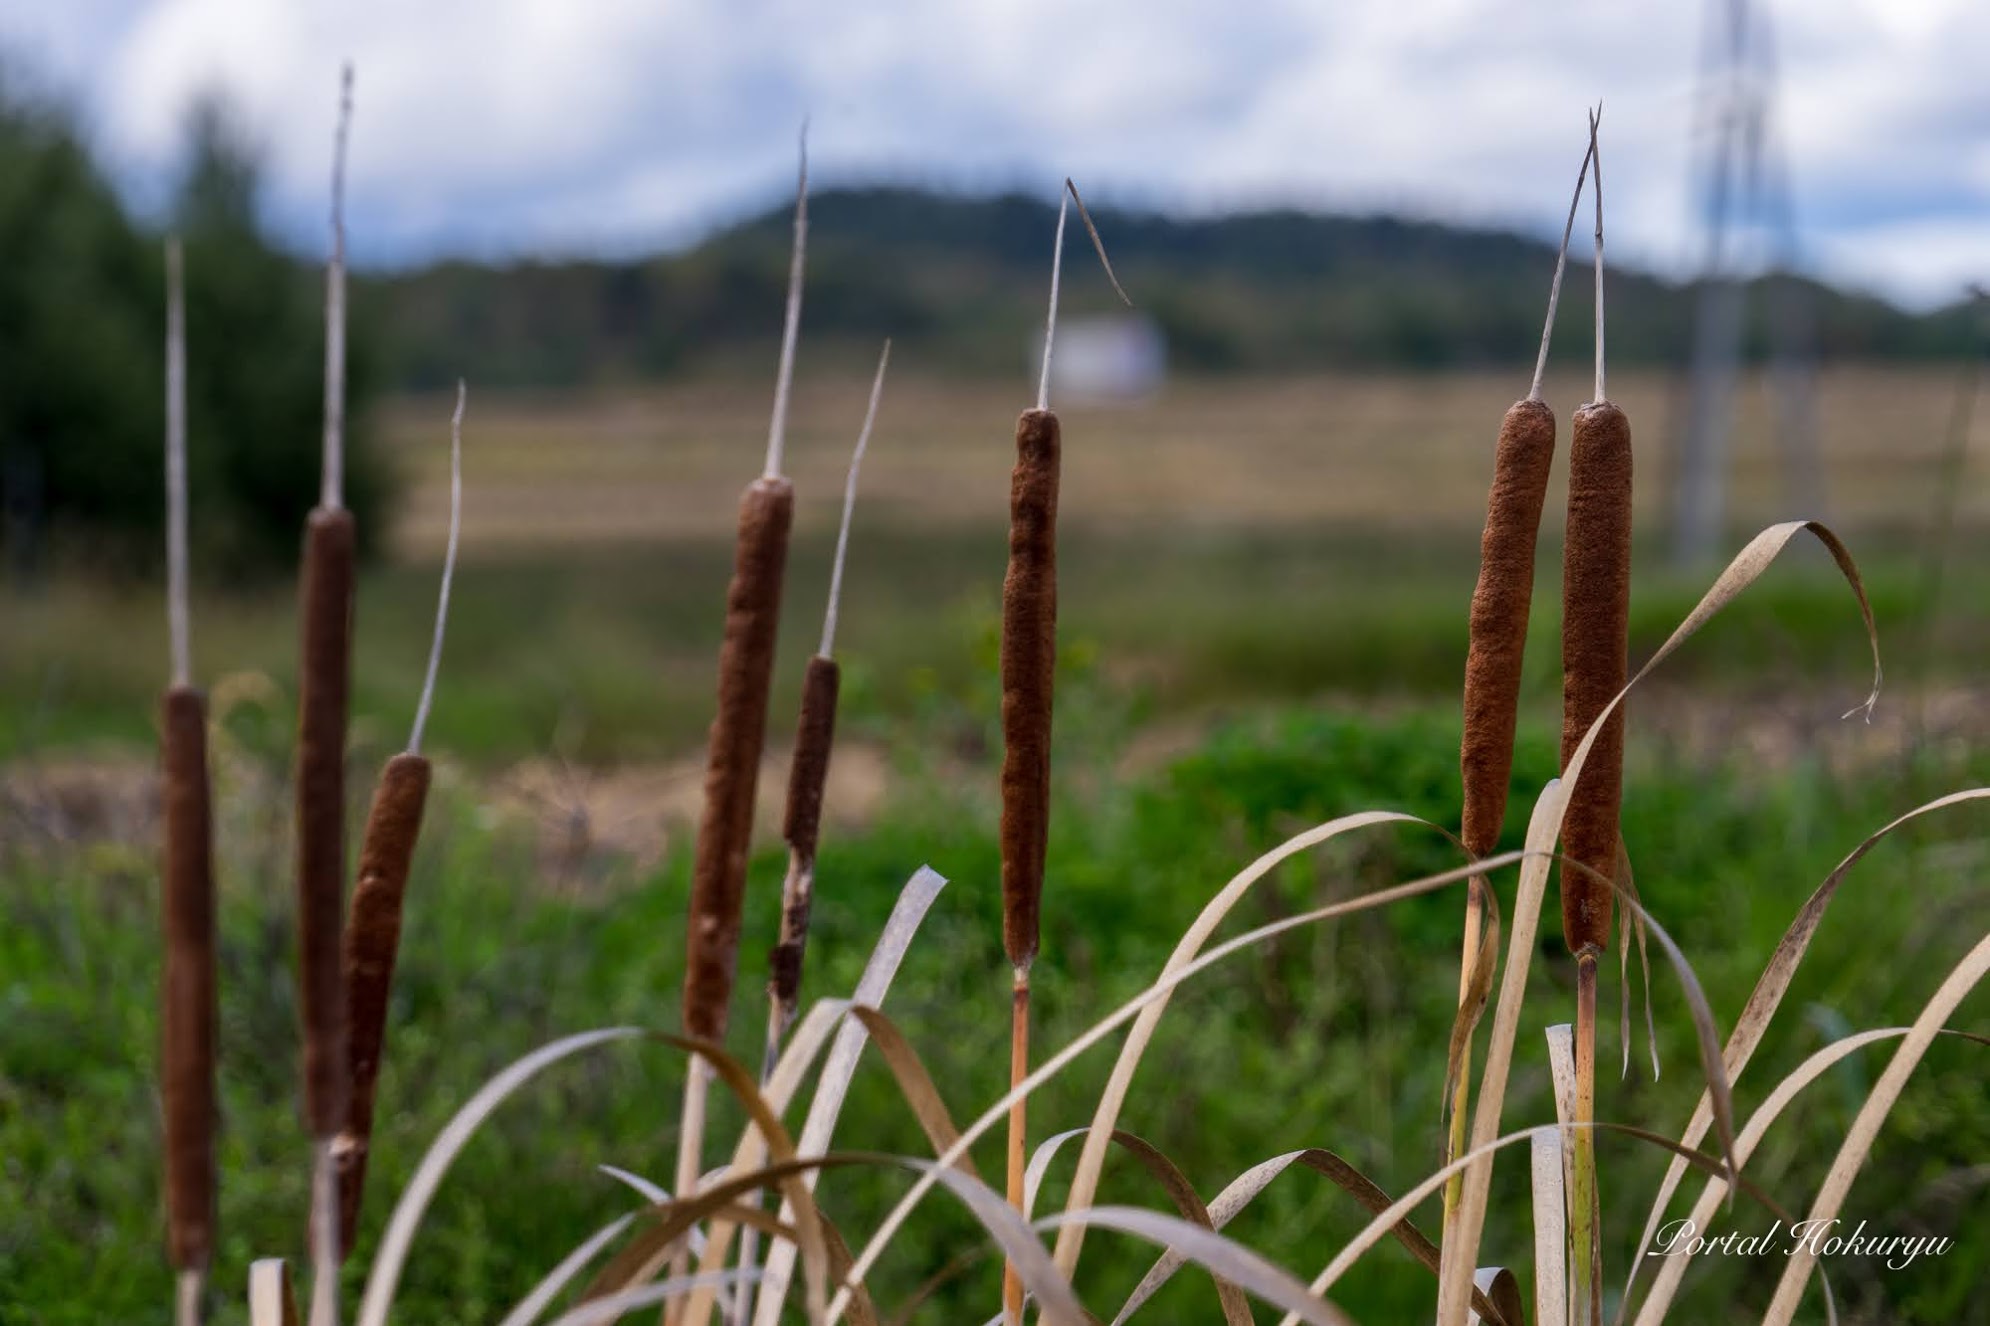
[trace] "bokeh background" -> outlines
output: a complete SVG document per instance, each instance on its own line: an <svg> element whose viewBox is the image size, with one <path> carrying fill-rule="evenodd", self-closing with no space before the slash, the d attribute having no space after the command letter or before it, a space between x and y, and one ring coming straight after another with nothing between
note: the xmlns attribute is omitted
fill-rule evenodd
<svg viewBox="0 0 1990 1326"><path fill-rule="evenodd" d="M223 1311L252 1257L302 1250L303 1143L294 1118L286 791L296 659L289 584L299 518L316 497L331 148L340 62L358 69L346 212L353 265L351 491L370 561L359 590L354 801L413 715L447 520L447 421L457 378L468 380L463 558L431 737L440 783L418 867L361 1256L434 1129L483 1077L551 1035L619 1020L674 1024L685 877L737 490L761 462L781 315L798 128L809 122L811 247L789 455L801 498L764 791L779 789L801 660L817 633L844 467L881 339L895 346L857 518L840 646L848 680L809 993L846 990L898 884L924 860L956 880L892 1000L962 1117L997 1089L1004 979L995 929L996 632L1013 415L1032 401L1059 181L1082 188L1135 307L1120 306L1074 228L1052 397L1065 419L1058 818L1039 985L1052 1046L1144 984L1203 899L1260 849L1327 815L1388 805L1455 822L1457 695L1495 425L1528 382L1590 106L1601 100L1611 395L1631 413L1639 456L1633 663L1654 649L1749 532L1792 515L1826 518L1860 558L1886 652L1888 686L1870 725L1838 720L1869 682L1856 604L1819 551L1804 546L1633 699L1625 835L1641 886L1729 1021L1801 897L1864 835L1935 794L1983 781L1990 504L1974 411L1990 322L1973 283L1990 279L1990 10L1964 0L1667 6L1027 4L91 3L4 2L0 28L0 1315L31 1322L165 1319L157 1179L154 701L167 669L161 583L163 237L187 243L196 673L214 695L225 901ZM1251 956L1178 1003L1127 1124L1165 1146L1207 1195L1272 1149L1329 1145L1399 1190L1433 1164L1459 908L1445 897ZM678 1064L643 1050L552 1079L495 1124L445 1188L407 1283L421 1320L489 1320L626 1197L594 1164L665 1173ZM1836 905L1742 1102L1836 1034L1908 1020L1978 925L1987 824L1964 805L1882 847ZM1990 1247L1990 1128L1976 1051L1934 1049L1852 1199L1875 1228L1955 1234L1963 1249L1899 1272L1852 1259L1828 1268L1854 1320L1984 1321L1974 1268ZM1257 921L1452 861L1438 837L1401 834L1291 868L1251 907ZM1543 534L1516 793L1555 771L1560 469ZM1804 1203L1880 1061L1857 1059L1817 1087L1755 1176L1791 1206ZM1669 975L1654 984L1664 1079L1609 1085L1603 1115L1676 1131L1692 1102L1691 1036ZM1357 1222L1345 1199L1288 1179L1235 1232L1303 1270ZM1583 197L1545 393L1562 419L1592 394L1591 209ZM1606 1147L1607 1268L1619 1284L1657 1163L1628 1145ZM1549 1111L1538 1025L1565 1016L1570 971L1544 948L1509 1121ZM1384 1250L1342 1300L1366 1320L1427 1311L1424 1272ZM973 1236L949 1211L894 1250L879 1292L902 1296ZM921 1146L880 1073L861 1078L852 1145ZM1757 1302L1780 1266L1723 1262L1695 1270L1689 1303ZM1095 1238L1083 1287L1106 1311L1143 1266L1138 1250ZM765 808L748 931L771 939L780 855ZM1092 1062L1046 1096L1043 1130L1082 1122L1105 1068ZM891 1180L826 1180L851 1230L867 1228ZM750 941L733 1027L757 1051L761 968ZM1519 1184L1495 1221L1491 1255L1529 1255ZM935 1312L986 1308L995 1271L978 1265ZM1159 1320L1207 1312L1207 1287L1182 1280ZM1150 1201L1133 1173L1112 1175L1107 1196Z"/></svg>

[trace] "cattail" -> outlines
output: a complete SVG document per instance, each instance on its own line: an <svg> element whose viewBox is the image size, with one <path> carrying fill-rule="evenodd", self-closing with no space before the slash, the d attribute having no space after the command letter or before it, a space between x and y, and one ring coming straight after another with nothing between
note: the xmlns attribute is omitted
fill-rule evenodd
<svg viewBox="0 0 1990 1326"><path fill-rule="evenodd" d="M342 969L344 850L344 774L355 562L355 525L342 503L345 336L343 195L345 155L351 113L353 72L349 63L343 69L332 169L332 248L327 267L325 405L321 502L307 516L300 581L300 685L296 796L300 1014L303 1033L303 1104L306 1127L312 1139L312 1326L336 1326L338 1245L335 1139L344 1122L348 1072Z"/></svg>
<svg viewBox="0 0 1990 1326"><path fill-rule="evenodd" d="M787 479L772 475L755 480L743 494L719 665L718 709L710 733L704 803L694 862L683 1018L688 1033L713 1040L724 1036L736 966L745 877L775 644L786 551L792 516L793 488Z"/></svg>
<svg viewBox="0 0 1990 1326"><path fill-rule="evenodd" d="M797 197L782 343L764 472L743 492L719 663L717 710L709 735L703 811L695 845L682 1014L687 1035L716 1040L724 1036L736 970L743 900L793 504L793 487L781 473L789 397L801 307L807 231L807 124L800 140ZM676 1190L681 1197L695 1193L698 1183L709 1069L695 1056L688 1066L680 1126ZM680 1249L672 1263L673 1276L688 1266L688 1249Z"/></svg>
<svg viewBox="0 0 1990 1326"><path fill-rule="evenodd" d="M1474 858L1494 851L1504 823L1512 765L1519 693L1534 576L1536 542L1555 445L1556 426L1553 412L1540 397L1569 245L1590 158L1585 150L1552 281L1541 345L1529 396L1508 408L1499 429L1482 546L1481 567L1469 614L1469 644L1463 692L1462 779L1462 842ZM1470 883L1460 980L1460 1004L1477 997L1471 986L1488 908L1486 880L1475 876ZM1456 1084L1449 1097L1450 1121L1448 1161L1463 1149L1469 1085L1461 1063L1452 1063L1446 1075ZM1461 1193L1462 1176L1446 1186L1446 1219Z"/></svg>
<svg viewBox="0 0 1990 1326"><path fill-rule="evenodd" d="M1597 164L1597 369L1594 401L1574 413L1564 557L1563 688L1564 710L1561 750L1565 764L1594 722L1625 685L1627 674L1633 464L1628 416L1605 395L1602 356L1602 243L1599 158ZM1600 952L1608 945L1617 850L1623 751L1623 712L1619 707L1601 728L1567 808L1562 833L1564 855L1580 869L1565 869L1560 877L1564 935L1571 953Z"/></svg>
<svg viewBox="0 0 1990 1326"><path fill-rule="evenodd" d="M796 1012L813 896L815 863L824 791L833 747L841 671L834 658L834 639L859 471L872 432L890 354L890 341L885 341L864 419L848 470L820 647L806 667L786 801L783 834L791 855L784 885L779 939L770 956L770 1024L768 1050L770 1060Z"/></svg>
<svg viewBox="0 0 1990 1326"><path fill-rule="evenodd" d="M461 505L461 427L466 405L466 387L459 381L451 428L451 513L437 612L425 678L406 751L392 757L383 768L369 811L343 947L349 1087L344 1123L335 1149L338 1163L340 1256L350 1255L361 1205L373 1123L375 1091L384 1043L387 1010L400 934L404 897L431 777L431 765L419 751L438 673L460 531Z"/></svg>
<svg viewBox="0 0 1990 1326"><path fill-rule="evenodd" d="M1017 462L1012 473L1008 565L1004 585L1000 661L1004 749L1000 828L1003 941L1012 969L1012 1088L1027 1076L1031 968L1039 950L1041 903L1048 836L1057 603L1056 528L1061 462L1061 426L1048 405L1067 207L1074 202L1113 287L1125 299L1097 231L1071 180L1067 179L1060 200L1037 405L1019 416L1016 429ZM1023 1100L1010 1109L1007 1197L1019 1210L1022 1204L1027 1117ZM1023 1287L1012 1263L1005 1267L1004 1306L1009 1322L1021 1323Z"/></svg>
<svg viewBox="0 0 1990 1326"><path fill-rule="evenodd" d="M177 1320L185 1326L200 1320L203 1289L214 1246L217 1004L216 911L212 856L212 825L204 695L191 684L187 557L184 299L180 242L174 237L167 242L166 455L168 606L171 664L170 681L161 699L163 822L162 918L165 949L162 989L162 1083L169 1262L179 1273Z"/></svg>
<svg viewBox="0 0 1990 1326"><path fill-rule="evenodd" d="M1632 455L1629 419L1606 395L1604 344L1604 278L1600 151L1596 148L1599 113L1590 118L1595 181L1595 381L1593 401L1574 413L1564 560L1563 677L1564 697L1562 756L1564 767L1585 735L1626 683L1632 512ZM1564 939L1577 961L1575 1124L1593 1122L1597 960L1608 944L1616 863L1622 779L1623 711L1618 707L1600 728L1564 814L1560 881ZM1569 1188L1570 1246L1577 1319L1595 1323L1601 1315L1600 1241L1595 1215L1599 1205L1593 1129L1580 1125L1573 1140Z"/></svg>

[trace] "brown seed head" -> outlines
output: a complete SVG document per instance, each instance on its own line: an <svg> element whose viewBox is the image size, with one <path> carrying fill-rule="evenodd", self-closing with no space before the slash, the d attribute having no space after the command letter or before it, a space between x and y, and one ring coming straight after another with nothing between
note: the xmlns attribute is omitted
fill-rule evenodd
<svg viewBox="0 0 1990 1326"><path fill-rule="evenodd" d="M1501 422L1483 537L1480 573L1471 604L1461 752L1463 800L1462 839L1473 856L1489 855L1497 843L1505 815L1512 764L1518 699L1534 578L1536 540L1554 451L1556 426L1553 412L1544 402L1531 399L1514 403Z"/></svg>
<svg viewBox="0 0 1990 1326"><path fill-rule="evenodd" d="M343 950L350 1086L345 1124L339 1138L341 1251L349 1254L360 1208L388 1006L402 920L405 892L431 777L430 761L414 753L400 753L389 760L382 771L369 812Z"/></svg>
<svg viewBox="0 0 1990 1326"><path fill-rule="evenodd" d="M1564 612L1563 635L1564 711L1561 751L1564 766L1595 720L1626 684L1632 516L1632 447L1629 420L1618 406L1606 402L1586 405L1574 414L1570 464L1568 517L1564 557ZM1615 877L1622 781L1624 715L1621 707L1611 713L1590 752L1563 819L1562 848L1568 859L1600 873L1601 879L1565 867L1560 876L1564 934L1572 954L1608 947L1613 892L1604 881Z"/></svg>
<svg viewBox="0 0 1990 1326"><path fill-rule="evenodd" d="M1062 443L1057 415L1046 410L1029 410L1020 415L1016 436L1018 459L1012 475L1009 563L1004 588L1001 666L1004 749L1001 832L1004 942L1012 966L1025 971L1038 953L1040 910L1049 814L1050 759L1057 603L1055 533Z"/></svg>
<svg viewBox="0 0 1990 1326"><path fill-rule="evenodd" d="M783 477L764 477L749 485L742 500L719 667L718 707L710 733L704 803L694 861L683 1008L684 1025L691 1035L716 1040L723 1037L737 962L747 858L749 852L759 762L763 751L768 700L793 499L792 485Z"/></svg>
<svg viewBox="0 0 1990 1326"><path fill-rule="evenodd" d="M303 1064L305 1120L312 1137L331 1138L343 1125L346 1078L342 976L344 759L347 718L355 527L350 511L319 507L307 519L301 580L300 720L296 776L297 880L300 1010L304 1042Z"/></svg>
<svg viewBox="0 0 1990 1326"><path fill-rule="evenodd" d="M190 686L174 685L164 693L161 706L164 840L163 916L165 949L162 1001L162 1071L169 1254L175 1268L205 1270L213 1250L215 1202L216 919L212 866L210 789L206 749L206 715L203 694Z"/></svg>

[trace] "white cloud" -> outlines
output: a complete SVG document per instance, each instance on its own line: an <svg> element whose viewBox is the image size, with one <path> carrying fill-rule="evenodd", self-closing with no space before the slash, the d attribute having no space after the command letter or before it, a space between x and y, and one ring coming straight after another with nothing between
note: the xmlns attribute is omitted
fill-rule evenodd
<svg viewBox="0 0 1990 1326"><path fill-rule="evenodd" d="M1693 252L1693 112L1702 6L1541 5L1485 0L1326 5L1287 0L1244 6L1182 0L987 0L808 3L803 0L425 0L68 0L0 0L0 40L26 47L76 85L103 138L140 189L169 170L183 105L205 85L226 88L270 147L273 213L307 244L320 226L338 61L349 54L360 68L351 191L355 251L379 261L441 252L630 247L670 240L786 189L795 123L811 112L820 174L1050 184L1069 171L1092 192L1197 211L1247 201L1409 210L1556 231L1582 144L1582 107L1605 101L1605 185L1614 250L1628 259L1679 269ZM1876 283L1903 299L1942 299L1990 267L1990 101L1980 91L1990 7L1972 0L1789 0L1775 7L1781 75L1775 104L1807 250L1833 274Z"/></svg>

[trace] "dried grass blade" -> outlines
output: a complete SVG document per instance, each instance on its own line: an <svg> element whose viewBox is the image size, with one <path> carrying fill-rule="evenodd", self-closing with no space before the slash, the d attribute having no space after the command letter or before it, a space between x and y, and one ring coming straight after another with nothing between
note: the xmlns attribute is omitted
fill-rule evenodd
<svg viewBox="0 0 1990 1326"><path fill-rule="evenodd" d="M632 1310L669 1301L697 1291L709 1291L737 1285L743 1289L749 1278L740 1272L731 1270L714 1273L700 1273L669 1279L603 1299L589 1301L555 1319L552 1326L592 1326L617 1320Z"/></svg>
<svg viewBox="0 0 1990 1326"><path fill-rule="evenodd" d="M251 1262L249 1274L249 1317L251 1326L299 1326L299 1317L293 1283L287 1262L279 1257Z"/></svg>
<svg viewBox="0 0 1990 1326"><path fill-rule="evenodd" d="M928 866L921 866L903 887L853 994L853 1002L880 1008L916 933L947 880ZM817 1082L798 1143L801 1155L823 1154L827 1150L869 1032L854 1018L841 1024ZM791 1244L771 1247L755 1299L754 1326L775 1326L791 1280L796 1250ZM812 1193L816 1174L809 1170L802 1175L804 1184ZM791 1040L787 1057L794 1054L799 1034ZM784 1205L783 1217L791 1218Z"/></svg>
<svg viewBox="0 0 1990 1326"><path fill-rule="evenodd" d="M357 1326L385 1326L407 1255L428 1205L453 1161L477 1130L502 1103L543 1070L573 1055L606 1044L634 1039L647 1035L641 1028L624 1026L600 1029L565 1037L520 1058L486 1083L451 1119L425 1154L396 1205L372 1265L357 1319Z"/></svg>
<svg viewBox="0 0 1990 1326"><path fill-rule="evenodd" d="M1414 824L1437 829L1431 822L1397 812L1371 811L1340 817L1292 838L1264 854L1230 880L1202 910L1176 946L1157 981L1157 987L1193 964L1215 930L1257 882L1286 859L1345 833L1384 824ZM1112 1130L1116 1125L1135 1073L1169 1001L1165 993L1142 1011L1129 1034L1096 1108L1065 1207L1066 1213L1083 1209L1093 1199ZM1068 1277L1074 1273L1082 1247L1085 1227L1075 1223L1060 1231L1055 1253L1060 1271Z"/></svg>
<svg viewBox="0 0 1990 1326"><path fill-rule="evenodd" d="M1949 1015L1990 971L1990 935L1979 941L1943 982L1924 1007L1855 1118L1807 1215L1808 1221L1836 1220L1852 1183L1869 1154L1880 1129L1911 1074ZM1790 1257L1764 1320L1765 1326L1788 1326L1799 1306L1808 1272L1818 1261L1814 1243L1805 1239Z"/></svg>
<svg viewBox="0 0 1990 1326"><path fill-rule="evenodd" d="M1269 1159L1244 1172L1212 1200L1209 1209L1214 1229L1221 1230L1282 1174L1295 1166L1311 1170L1331 1180L1373 1215L1388 1209L1393 1201L1386 1192L1353 1165L1332 1151L1311 1147ZM1115 1317L1113 1326L1122 1326L1180 1267L1184 1259L1172 1252L1163 1255L1147 1273ZM1406 1217L1389 1232L1424 1267L1436 1275L1440 1265L1440 1250ZM1485 1315L1494 1307L1490 1300L1475 1294L1474 1308Z"/></svg>
<svg viewBox="0 0 1990 1326"><path fill-rule="evenodd" d="M1757 534L1732 560L1692 610L1597 719L1566 764L1564 778L1550 783L1543 793L1527 835L1528 863L1523 867L1506 972L1495 1014L1486 1072L1482 1079L1473 1133L1475 1150L1497 1130L1538 919L1548 850L1559 827L1567 798L1561 787L1575 784L1602 725L1622 703L1625 695L1760 576L1798 533L1809 531L1825 545L1856 596L1875 664L1873 686L1861 708L1868 713L1876 702L1882 677L1877 634L1871 606L1853 558L1835 533L1817 521L1793 521L1774 525ZM1490 1181L1490 1152L1487 1165L1468 1169L1460 1217L1447 1241L1445 1284L1441 1287L1440 1321L1460 1321L1464 1315L1463 1284L1453 1284L1475 1265ZM1713 1078L1708 1079L1716 1113L1726 1087ZM1460 1251L1457 1261L1451 1257L1454 1244ZM1552 816L1542 822L1552 800Z"/></svg>
<svg viewBox="0 0 1990 1326"><path fill-rule="evenodd" d="M1737 1154L1744 1164L1779 1116L1796 1097L1830 1068L1857 1051L1882 1040L1899 1039L1911 1034L1911 1027L1896 1027L1865 1031L1841 1039L1815 1052L1777 1084L1737 1137ZM1671 1256L1660 1258L1661 1268L1636 1318L1638 1326L1658 1326L1668 1310L1691 1259ZM1690 1217L1694 1228L1706 1229L1727 1188L1719 1177L1709 1177ZM1990 1037L1943 1028L1936 1033L1960 1038L1990 1046ZM1632 1286L1627 1283L1626 1303Z"/></svg>
<svg viewBox="0 0 1990 1326"><path fill-rule="evenodd" d="M1179 1254L1208 1270L1213 1276L1235 1284L1262 1301L1286 1310L1294 1319L1320 1326L1353 1326L1352 1320L1341 1310L1309 1290L1303 1282L1254 1251L1190 1221L1139 1208L1102 1206L1050 1216L1036 1223L1038 1228L1051 1229L1076 1221L1140 1237Z"/></svg>
<svg viewBox="0 0 1990 1326"><path fill-rule="evenodd" d="M1514 851L1294 915L1237 936L1168 974L1087 1029L1007 1092L963 1130L962 1140L937 1162L949 1166L971 1145L1000 1122L1016 1100L1027 1096L1091 1048L1155 1004L1167 1000L1178 986L1219 962L1278 935L1330 919L1385 906L1443 888L1520 860L1523 854ZM886 1215L858 1258L852 1274L866 1275L913 1210L937 1181L924 1174ZM1259 861L1265 867L1329 836L1344 820L1318 826L1289 840ZM830 1305L830 1326L847 1306L847 1286ZM1393 812L1373 812L1376 817L1435 825ZM1369 816L1351 816L1347 820L1367 820Z"/></svg>
<svg viewBox="0 0 1990 1326"><path fill-rule="evenodd" d="M1565 1154L1558 1131L1541 1128L1533 1133L1530 1152L1534 1248L1535 1320L1536 1326L1568 1326L1567 1235L1564 1174Z"/></svg>
<svg viewBox="0 0 1990 1326"><path fill-rule="evenodd" d="M1730 1081L1739 1079L1760 1044L1835 894L1852 867L1897 829L1923 815L1965 802L1990 799L1990 788L1976 788L1951 793L1911 809L1867 837L1831 871L1801 907L1778 944L1738 1018L1722 1057ZM1685 1171L1675 1162L1663 1177L1632 1262L1632 1276L1645 1257ZM1703 1095L1679 1140L1688 1147L1697 1147L1713 1120L1711 1098ZM1627 1280L1624 1302L1628 1306L1630 1285Z"/></svg>
<svg viewBox="0 0 1990 1326"><path fill-rule="evenodd" d="M498 1326L531 1326L550 1305L559 1292L597 1255L624 1232L636 1217L634 1212L617 1218L601 1228L567 1254L500 1322Z"/></svg>

